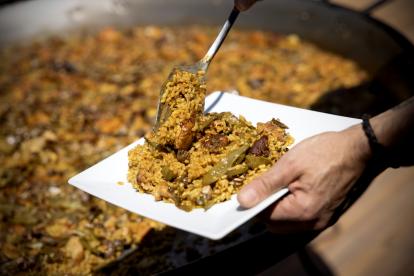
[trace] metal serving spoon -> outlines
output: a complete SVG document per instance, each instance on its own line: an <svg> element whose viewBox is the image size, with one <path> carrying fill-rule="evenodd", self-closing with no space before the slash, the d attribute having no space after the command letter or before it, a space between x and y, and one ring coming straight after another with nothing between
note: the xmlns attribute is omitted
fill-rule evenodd
<svg viewBox="0 0 414 276"><path fill-rule="evenodd" d="M164 93L166 84L171 80L174 74L177 70L182 71L186 71L195 74L199 71L203 71L206 72L210 63L225 39L232 26L240 12L234 7L225 23L219 33L215 40L204 57L199 61L193 65L185 66L178 66L174 68L165 82L161 88L157 110L156 121L154 127L155 132L160 126L168 117L164 109L164 104L161 103L161 100ZM205 81L203 76L202 83L206 82Z"/></svg>

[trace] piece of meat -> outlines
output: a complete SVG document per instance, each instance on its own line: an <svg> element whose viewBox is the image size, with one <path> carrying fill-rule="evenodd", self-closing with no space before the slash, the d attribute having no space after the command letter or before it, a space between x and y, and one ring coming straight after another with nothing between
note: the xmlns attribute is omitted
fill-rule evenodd
<svg viewBox="0 0 414 276"><path fill-rule="evenodd" d="M169 191L168 185L166 184L160 184L155 188L154 193L154 197L156 201L162 200L164 198L169 198L171 197L171 193Z"/></svg>
<svg viewBox="0 0 414 276"><path fill-rule="evenodd" d="M285 129L289 128L288 127L279 121L275 119L272 119L271 121L264 123L258 123L257 126L258 133L266 135L266 134L271 135L277 138L277 139L282 135L283 135Z"/></svg>
<svg viewBox="0 0 414 276"><path fill-rule="evenodd" d="M268 137L264 135L254 143L252 147L250 148L249 153L258 156L263 156L268 157L269 155Z"/></svg>
<svg viewBox="0 0 414 276"><path fill-rule="evenodd" d="M213 152L219 149L228 145L229 143L229 141L226 135L220 134L216 134L210 136L202 143L204 147L208 149Z"/></svg>
<svg viewBox="0 0 414 276"><path fill-rule="evenodd" d="M184 150L178 150L176 156L177 160L182 163L183 163L187 160L188 160L190 153L188 151Z"/></svg>
<svg viewBox="0 0 414 276"><path fill-rule="evenodd" d="M187 150L191 145L195 132L192 130L195 124L195 120L194 117L191 118L179 124L181 129L175 142L175 148L179 150Z"/></svg>
<svg viewBox="0 0 414 276"><path fill-rule="evenodd" d="M73 236L68 240L64 249L67 257L72 259L75 263L78 263L84 259L84 249L79 237Z"/></svg>
<svg viewBox="0 0 414 276"><path fill-rule="evenodd" d="M144 178L143 175L138 172L136 176L136 180L137 184L142 184L144 182Z"/></svg>

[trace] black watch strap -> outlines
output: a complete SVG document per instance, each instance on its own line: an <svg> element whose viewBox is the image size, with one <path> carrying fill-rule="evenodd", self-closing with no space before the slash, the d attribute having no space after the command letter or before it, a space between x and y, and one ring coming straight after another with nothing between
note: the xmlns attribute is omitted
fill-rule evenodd
<svg viewBox="0 0 414 276"><path fill-rule="evenodd" d="M365 115L363 115L362 120L362 127L365 134L368 140L372 154L372 159L376 162L381 162L389 166L396 168L400 167L394 163L396 163L397 162L393 162L391 156L385 147L381 144L379 142L371 125L369 120L371 116Z"/></svg>

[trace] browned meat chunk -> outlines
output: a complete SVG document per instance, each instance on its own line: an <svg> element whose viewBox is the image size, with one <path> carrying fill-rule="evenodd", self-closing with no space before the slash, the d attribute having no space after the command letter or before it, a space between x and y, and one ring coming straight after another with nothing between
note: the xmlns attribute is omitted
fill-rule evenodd
<svg viewBox="0 0 414 276"><path fill-rule="evenodd" d="M210 136L204 141L203 146L208 149L212 152L214 152L218 150L223 147L227 146L229 143L228 137L222 134L216 134Z"/></svg>
<svg viewBox="0 0 414 276"><path fill-rule="evenodd" d="M136 176L136 182L139 184L143 183L145 181L143 175L138 172Z"/></svg>
<svg viewBox="0 0 414 276"><path fill-rule="evenodd" d="M168 185L166 184L160 184L154 191L154 196L156 201L162 200L164 198L170 198L171 196L170 191L169 193Z"/></svg>
<svg viewBox="0 0 414 276"><path fill-rule="evenodd" d="M268 137L266 136L262 136L260 139L255 142L251 148L250 147L249 153L258 156L265 156L265 157L269 156Z"/></svg>
<svg viewBox="0 0 414 276"><path fill-rule="evenodd" d="M282 123L279 120L273 119L271 121L264 123L258 123L257 125L257 129L259 134L267 135L271 135L277 137L277 138L281 138L283 135L285 129L287 129L287 126Z"/></svg>
<svg viewBox="0 0 414 276"><path fill-rule="evenodd" d="M186 161L187 159L188 161L189 156L189 152L185 150L178 150L176 156L178 161L182 163Z"/></svg>
<svg viewBox="0 0 414 276"><path fill-rule="evenodd" d="M181 130L175 142L175 148L179 150L187 150L191 144L195 133L192 130L195 124L195 120L196 119L193 118L181 123Z"/></svg>

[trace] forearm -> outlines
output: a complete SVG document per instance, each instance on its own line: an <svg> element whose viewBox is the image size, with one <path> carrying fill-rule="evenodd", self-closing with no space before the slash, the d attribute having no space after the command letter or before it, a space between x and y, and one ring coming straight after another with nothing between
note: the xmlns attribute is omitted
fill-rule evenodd
<svg viewBox="0 0 414 276"><path fill-rule="evenodd" d="M393 108L371 119L371 124L378 139L381 144L388 149L393 149L399 146L400 143L408 139L412 141L414 137L409 136L413 134L414 122L414 96L408 100Z"/></svg>
<svg viewBox="0 0 414 276"><path fill-rule="evenodd" d="M389 155L390 159L398 160L396 165L410 165L414 164L414 155L413 157L414 149L414 97L413 97L391 109L372 118L370 121L375 134L380 144L385 147L386 151Z"/></svg>

